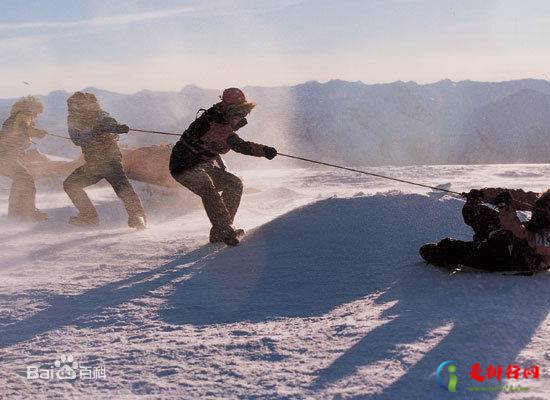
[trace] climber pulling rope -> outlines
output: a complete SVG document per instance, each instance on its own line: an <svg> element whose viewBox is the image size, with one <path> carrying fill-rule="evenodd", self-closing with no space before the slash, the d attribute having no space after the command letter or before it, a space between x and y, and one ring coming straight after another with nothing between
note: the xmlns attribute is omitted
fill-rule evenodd
<svg viewBox="0 0 550 400"><path fill-rule="evenodd" d="M375 177L399 182L421 187L454 195L465 197L465 193L458 192L439 187L424 184L416 182L375 173L342 166L297 156L282 153L278 153L279 156L302 161L344 170L361 174ZM130 128L130 131L163 135L177 136L181 136L180 134L169 132L149 130ZM49 133L50 136L71 140L69 138L62 136ZM524 203L522 204L529 205Z"/></svg>
<svg viewBox="0 0 550 400"><path fill-rule="evenodd" d="M462 196L462 193L457 192L441 188L423 184L401 179L364 171L323 162L309 159L301 157L290 155L282 153L278 153L279 156L295 159L303 161L345 170L353 172L359 173L376 177L400 182L418 186L452 194ZM138 132L147 133L176 136L180 136L179 134L167 132L130 128L130 131L134 131Z"/></svg>

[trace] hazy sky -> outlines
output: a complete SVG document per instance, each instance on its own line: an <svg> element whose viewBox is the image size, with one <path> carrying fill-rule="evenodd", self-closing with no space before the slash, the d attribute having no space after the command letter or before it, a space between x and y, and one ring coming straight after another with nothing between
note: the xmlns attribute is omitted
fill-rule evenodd
<svg viewBox="0 0 550 400"><path fill-rule="evenodd" d="M369 83L409 80L432 82L445 78L495 81L522 78L550 79L550 1L540 0L505 1L471 0L382 0L346 1L306 0L252 1L100 0L1 0L0 6L0 98L36 93L45 93L57 89L74 90L89 86L124 92L133 92L145 88L153 90L178 90L191 83L210 88L251 85L273 86L315 80L325 81L331 79L359 80Z"/></svg>

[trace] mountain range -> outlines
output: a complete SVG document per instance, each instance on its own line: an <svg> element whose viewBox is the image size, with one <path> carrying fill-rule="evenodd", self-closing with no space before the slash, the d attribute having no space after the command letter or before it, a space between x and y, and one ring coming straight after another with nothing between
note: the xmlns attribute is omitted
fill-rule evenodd
<svg viewBox="0 0 550 400"><path fill-rule="evenodd" d="M250 86L243 88L248 98L258 104L249 117L249 124L238 132L243 138L272 145L280 150L301 156L350 165L387 165L530 162L548 162L550 125L550 81L526 79L505 82L443 81L427 84L401 81L383 84L372 84L334 80L324 83L312 81L293 86L269 87ZM96 94L105 110L122 122L136 128L181 133L195 117L198 108L207 108L219 100L220 91L189 85L179 91L163 92L145 90L132 94L121 94L94 88L82 89ZM55 91L40 97L46 108L36 124L56 134L66 135L66 100L71 94L64 91ZM79 150L63 139L48 137L40 140L38 146L44 152L67 157L78 156ZM131 132L120 141L133 146L175 142L176 137ZM0 103L0 118L7 119L10 105L17 99L2 99ZM239 157L247 165L252 161Z"/></svg>

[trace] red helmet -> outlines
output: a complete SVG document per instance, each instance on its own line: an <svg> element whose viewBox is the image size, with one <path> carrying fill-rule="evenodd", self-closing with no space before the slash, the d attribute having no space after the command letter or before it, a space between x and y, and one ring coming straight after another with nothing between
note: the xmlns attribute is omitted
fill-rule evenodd
<svg viewBox="0 0 550 400"><path fill-rule="evenodd" d="M222 95L221 98L222 102L223 102L229 105L239 105L247 102L244 94L240 89L236 88L229 88L224 90Z"/></svg>

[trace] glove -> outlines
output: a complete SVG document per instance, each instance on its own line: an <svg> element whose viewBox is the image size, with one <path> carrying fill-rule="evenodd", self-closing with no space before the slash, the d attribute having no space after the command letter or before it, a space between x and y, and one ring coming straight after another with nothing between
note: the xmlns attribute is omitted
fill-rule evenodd
<svg viewBox="0 0 550 400"><path fill-rule="evenodd" d="M265 146L264 149L264 156L269 160L273 159L277 154L277 150L275 148L267 146Z"/></svg>
<svg viewBox="0 0 550 400"><path fill-rule="evenodd" d="M241 128L245 126L248 123L246 118L243 118L237 122L233 128L236 131Z"/></svg>
<svg viewBox="0 0 550 400"><path fill-rule="evenodd" d="M129 128L128 125L118 125L116 130L118 134L123 133L127 133L129 132Z"/></svg>

